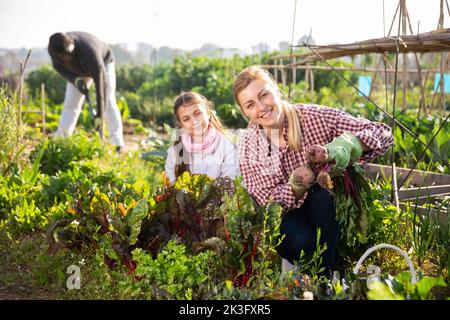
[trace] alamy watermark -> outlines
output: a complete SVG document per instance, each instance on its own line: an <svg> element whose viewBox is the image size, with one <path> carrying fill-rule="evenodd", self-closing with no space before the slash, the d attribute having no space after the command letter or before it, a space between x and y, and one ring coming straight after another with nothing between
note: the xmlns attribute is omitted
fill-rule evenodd
<svg viewBox="0 0 450 320"><path fill-rule="evenodd" d="M69 290L76 289L81 289L81 276L80 267L76 265L71 265L67 267L66 272L66 273L70 274L66 281L66 285Z"/></svg>

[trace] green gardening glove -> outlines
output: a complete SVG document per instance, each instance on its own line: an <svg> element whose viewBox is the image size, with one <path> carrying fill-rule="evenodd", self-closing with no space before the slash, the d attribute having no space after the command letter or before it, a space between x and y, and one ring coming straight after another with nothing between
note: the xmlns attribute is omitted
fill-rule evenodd
<svg viewBox="0 0 450 320"><path fill-rule="evenodd" d="M349 132L344 132L343 134L333 139L333 141L325 145L325 147L328 151L328 162L333 160L337 163L333 166L333 170L343 171L349 164L351 160L355 160L359 158L362 154L362 148L361 144L359 140L356 136Z"/></svg>

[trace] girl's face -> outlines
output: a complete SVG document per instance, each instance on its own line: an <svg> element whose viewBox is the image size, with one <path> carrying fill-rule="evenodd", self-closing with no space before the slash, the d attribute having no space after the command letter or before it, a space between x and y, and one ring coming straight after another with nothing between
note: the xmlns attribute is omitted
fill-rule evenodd
<svg viewBox="0 0 450 320"><path fill-rule="evenodd" d="M244 89L237 95L238 101L242 109L245 116L252 122L262 126L264 128L272 129L281 127L284 119L280 105L280 99L278 90L269 83L261 79L254 80Z"/></svg>
<svg viewBox="0 0 450 320"><path fill-rule="evenodd" d="M208 113L207 108L203 103L198 103L187 106L182 106L178 108L177 115L180 122L182 126L186 133L193 137L201 137L207 130L209 126L209 117Z"/></svg>

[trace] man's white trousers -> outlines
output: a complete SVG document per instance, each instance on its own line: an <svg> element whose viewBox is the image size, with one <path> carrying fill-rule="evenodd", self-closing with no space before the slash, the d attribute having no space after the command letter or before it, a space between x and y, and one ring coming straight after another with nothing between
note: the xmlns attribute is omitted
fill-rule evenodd
<svg viewBox="0 0 450 320"><path fill-rule="evenodd" d="M106 71L107 99L105 118L110 143L117 146L124 146L123 129L121 115L117 103L115 95L116 82L115 71L115 64L113 62L105 65ZM64 104L57 131L56 131L55 136L67 136L73 134L82 108L85 97L73 84L68 82L66 88ZM89 77L85 79L88 89L93 82L92 78Z"/></svg>

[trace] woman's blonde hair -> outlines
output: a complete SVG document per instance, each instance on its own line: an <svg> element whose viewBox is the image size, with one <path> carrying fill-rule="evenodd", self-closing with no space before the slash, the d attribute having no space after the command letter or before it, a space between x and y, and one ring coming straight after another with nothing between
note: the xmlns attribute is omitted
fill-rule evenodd
<svg viewBox="0 0 450 320"><path fill-rule="evenodd" d="M301 125L300 114L296 106L286 100L284 94L279 90L276 82L270 73L259 66L254 65L246 68L239 73L236 78L233 85L233 93L235 100L240 107L243 114L244 114L243 109L238 99L238 94L248 86L253 80L262 80L271 85L280 95L281 100L280 107L288 121L288 143L291 148L298 152L301 150L301 141L302 137L301 132Z"/></svg>
<svg viewBox="0 0 450 320"><path fill-rule="evenodd" d="M224 133L225 128L221 120L217 116L215 112L213 103L206 99L203 95L193 92L183 92L176 97L174 104L174 112L177 122L177 127L182 128L178 113L179 108L183 106L185 107L200 103L205 105L209 118L210 125L222 133ZM180 161L177 161L175 167L175 177L177 178L185 171L189 171L188 165L184 163L183 158L185 152L183 146L181 142L181 134L174 142L174 147L180 144L179 148L179 152L176 156L180 158Z"/></svg>

